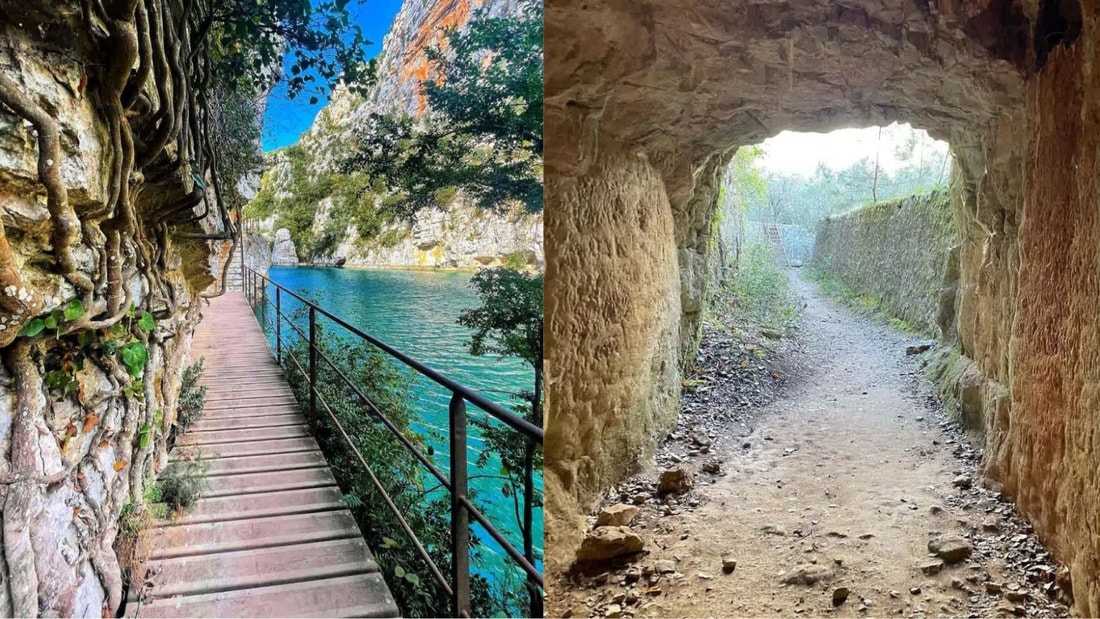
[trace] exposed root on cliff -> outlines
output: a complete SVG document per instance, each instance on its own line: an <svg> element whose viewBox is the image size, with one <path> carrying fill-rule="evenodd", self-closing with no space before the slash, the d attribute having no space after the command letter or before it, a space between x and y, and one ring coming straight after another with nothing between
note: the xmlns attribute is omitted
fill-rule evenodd
<svg viewBox="0 0 1100 619"><path fill-rule="evenodd" d="M0 563L0 584L15 616L37 616L41 608L55 614L73 614L72 582L40 583L33 545L37 523L45 487L60 483L76 491L71 499L79 556L65 557L70 563L89 560L106 596L104 612L113 616L122 603L123 577L114 546L123 504L142 493L150 466L155 470L167 451L138 437L172 421L173 411L158 411L156 405L179 379L164 368L164 346L199 317L196 311L179 318L179 282L169 280L166 255L177 226L194 226L210 214L216 218L206 239L234 239L236 231L227 212L208 131L209 115L203 91L210 86L209 21L217 3L170 0L83 0L83 40L99 49L100 62L80 65L81 81L73 95L89 97L104 128L106 187L101 200L94 203L85 196L74 208L62 172L62 132L48 99L35 97L8 75L0 72L0 105L31 125L37 146L37 177L46 195L52 253L61 282L28 283L14 257L4 225L0 222L0 346L17 395L10 464L0 461L4 561ZM70 387L81 370L109 381L122 404L110 422L94 411L85 394ZM60 405L76 412L67 429L47 428L44 419ZM57 450L44 454L40 435L58 438ZM129 342L135 347L125 365L116 357ZM211 177L216 199L210 207L204 181ZM146 311L161 323L137 326ZM92 480L107 500L100 502L89 490ZM164 193L184 194L185 198L164 204ZM42 397L46 390L58 394L56 403ZM54 468L61 454L61 470L40 471L43 466ZM193 209L204 200L208 203L199 216ZM74 456L69 445L83 446Z"/></svg>

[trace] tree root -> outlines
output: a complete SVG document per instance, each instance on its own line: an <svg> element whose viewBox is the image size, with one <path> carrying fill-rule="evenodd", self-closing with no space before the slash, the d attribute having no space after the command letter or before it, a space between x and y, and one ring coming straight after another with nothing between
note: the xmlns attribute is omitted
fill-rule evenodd
<svg viewBox="0 0 1100 619"><path fill-rule="evenodd" d="M38 177L47 190L47 206L53 225L52 243L64 277L77 288L90 293L94 287L90 279L78 271L72 252L73 246L80 243L82 235L79 221L68 200L67 190L61 178L60 169L61 158L59 132L56 121L19 89L17 85L4 75L0 73L0 101L32 124L37 132L39 150L38 163Z"/></svg>
<svg viewBox="0 0 1100 619"><path fill-rule="evenodd" d="M42 488L28 478L8 485L3 524L4 551L9 573L8 583L14 617L38 617L38 579L33 548L30 537L30 520L36 511L34 506ZM41 414L42 380L37 368L30 357L31 346L25 342L18 342L4 349L4 361L15 382L16 408L12 428L11 460L15 475L29 477L38 474L38 451L36 421Z"/></svg>

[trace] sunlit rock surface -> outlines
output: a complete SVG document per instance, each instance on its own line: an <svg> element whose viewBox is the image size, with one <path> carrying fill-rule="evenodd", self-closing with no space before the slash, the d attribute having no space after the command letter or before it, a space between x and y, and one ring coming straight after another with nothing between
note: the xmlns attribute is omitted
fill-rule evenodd
<svg viewBox="0 0 1100 619"><path fill-rule="evenodd" d="M473 269L504 264L538 266L544 262L542 216L509 207L498 213L477 208L459 193L439 206L419 214L414 222L389 224L375 237L361 238L355 226L349 225L333 251L312 258L316 264L332 264L342 260L349 266L395 266ZM310 157L309 170L316 175L336 169L339 156L347 153L347 145L355 140L356 129L366 124L371 114L391 112L420 115L428 110L420 83L428 76L427 49L441 45L446 28L462 28L474 12L496 16L518 16L520 5L516 0L409 0L405 2L384 42L378 65L378 82L365 97L338 89L299 144ZM282 192L291 185L288 162L279 158L264 179ZM318 232L324 228L331 205L322 200L312 227Z"/></svg>

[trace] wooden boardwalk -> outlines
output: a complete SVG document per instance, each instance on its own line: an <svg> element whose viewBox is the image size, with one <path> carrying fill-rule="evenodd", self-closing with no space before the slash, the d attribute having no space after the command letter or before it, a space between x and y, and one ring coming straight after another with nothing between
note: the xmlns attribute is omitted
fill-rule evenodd
<svg viewBox="0 0 1100 619"><path fill-rule="evenodd" d="M239 292L212 299L194 336L192 359L205 358L204 383L207 387L205 412L174 449L173 459L196 447L209 462L208 487L201 500L176 520L157 522L151 534L151 552L146 565L148 602L140 603L131 595L126 614L133 617L279 617L332 616L398 617L398 609L322 455L246 300Z"/></svg>

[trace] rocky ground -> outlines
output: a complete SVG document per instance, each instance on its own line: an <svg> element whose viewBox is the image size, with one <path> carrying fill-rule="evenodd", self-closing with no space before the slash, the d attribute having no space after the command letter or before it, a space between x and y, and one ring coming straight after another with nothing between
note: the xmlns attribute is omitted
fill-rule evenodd
<svg viewBox="0 0 1100 619"><path fill-rule="evenodd" d="M550 575L547 616L578 617L749 616L1066 616L1071 585L1010 502L977 474L982 450L947 415L932 386L920 376L921 354L907 355L907 348L922 342L821 299L813 286L795 278L806 308L800 332L796 337L753 336L751 330L708 327L700 354L698 374L685 382L684 410L678 426L661 447L655 466L613 489L592 523L593 530L579 554L585 558L568 574Z"/></svg>

